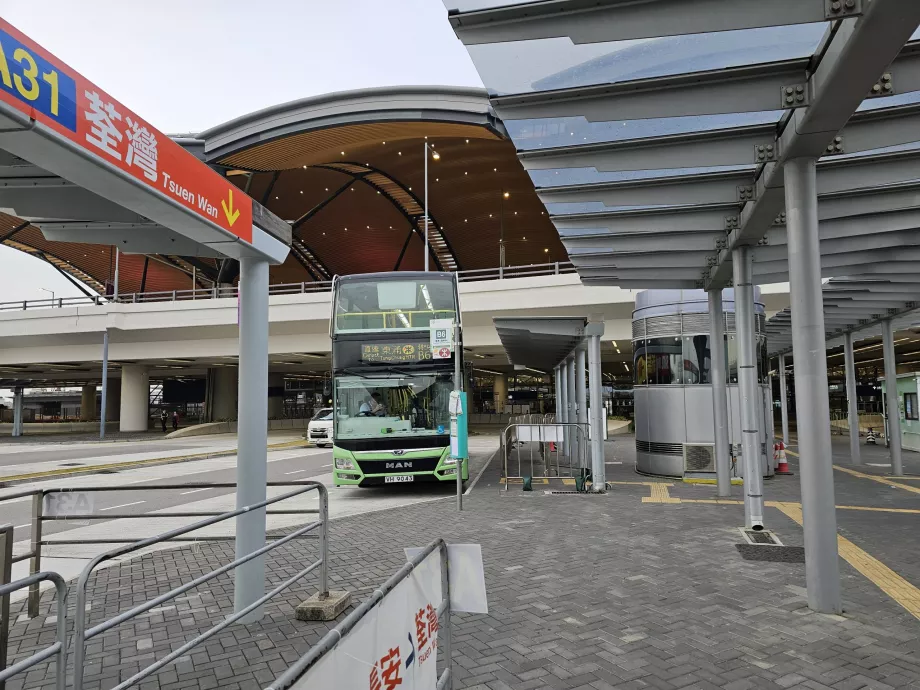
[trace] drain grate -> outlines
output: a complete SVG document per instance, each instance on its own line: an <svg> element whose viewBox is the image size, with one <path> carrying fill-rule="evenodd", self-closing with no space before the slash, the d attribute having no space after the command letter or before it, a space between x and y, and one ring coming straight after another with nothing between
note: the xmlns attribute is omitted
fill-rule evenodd
<svg viewBox="0 0 920 690"><path fill-rule="evenodd" d="M543 492L547 495L597 495L599 496L604 494L598 492L590 491L584 491L580 492L575 490L548 490Z"/></svg>
<svg viewBox="0 0 920 690"><path fill-rule="evenodd" d="M780 562L789 563L805 563L804 547L782 546L775 546L771 548L761 548L757 545L747 544L736 544L737 549L744 560L755 561Z"/></svg>
<svg viewBox="0 0 920 690"><path fill-rule="evenodd" d="M84 466L85 464L86 463L73 462L69 462L67 463L62 463L58 466L63 467L69 467Z"/></svg>
<svg viewBox="0 0 920 690"><path fill-rule="evenodd" d="M96 474L117 474L118 472L117 470L109 469L104 469L96 472Z"/></svg>
<svg viewBox="0 0 920 690"><path fill-rule="evenodd" d="M745 530L744 535L749 543L757 545L759 544L770 545L782 545L780 541L769 531L763 531Z"/></svg>

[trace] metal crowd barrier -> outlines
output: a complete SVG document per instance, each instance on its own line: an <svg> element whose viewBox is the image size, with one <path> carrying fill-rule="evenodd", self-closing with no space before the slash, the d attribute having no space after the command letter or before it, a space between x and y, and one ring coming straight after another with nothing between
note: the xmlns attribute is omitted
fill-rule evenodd
<svg viewBox="0 0 920 690"><path fill-rule="evenodd" d="M588 468L588 428L587 424L569 423L543 423L544 415L528 415L541 421L513 423L504 430L501 437L501 445L503 457L502 470L506 492L511 479L522 479L527 476L533 479L547 479L561 477L573 477ZM512 468L509 462L512 454L517 458L517 474L511 474ZM524 473L525 461L523 457L525 446L529 455L529 474Z"/></svg>
<svg viewBox="0 0 920 690"><path fill-rule="evenodd" d="M84 568L77 582L73 643L74 657L73 689L82 690L86 645L89 640L161 604L313 531L318 530L320 558L248 606L111 689L120 690L136 684L256 609L313 571L319 569L320 593L328 593L328 494L325 485L312 481L297 482L268 482L266 486L288 486L296 489L259 503L227 512L174 512L65 516L43 514L44 496L56 493L126 491L125 487L86 487L36 490L17 493L0 499L0 503L29 496L33 497L31 548L28 553L12 556L13 526L0 527L0 575L4 579L0 586L0 618L0 690L5 680L57 654L56 681L58 690L63 690L66 676L66 586L59 574L40 571L42 547L59 544L104 544L117 543L122 545L97 556ZM94 570L103 562L164 542L193 542L235 540L234 536L183 536L201 529L312 491L319 492L319 508L288 510L266 510L266 515L318 514L319 519L288 534L275 537L261 548L101 623L87 629L86 612L87 584ZM40 583L47 580L56 585L58 598L57 643L6 668L9 622L9 593L29 587L28 616L34 619L39 613ZM129 544L127 539L43 539L42 523L53 520L98 520L197 517L208 516L204 520ZM232 483L144 486L141 491L207 488L236 488ZM9 583L12 563L31 558L31 575Z"/></svg>
<svg viewBox="0 0 920 690"><path fill-rule="evenodd" d="M209 288L120 294L116 297L99 295L91 295L34 300L23 300L8 302L0 302L0 311L57 308L77 306L97 306L113 302L124 303L139 303L234 298L238 297L238 287L230 285ZM463 282L548 275L554 275L574 273L576 268L570 261L498 268L463 270L458 272L459 280ZM269 285L269 295L296 294L331 291L332 281L318 281L284 284Z"/></svg>
<svg viewBox="0 0 920 690"><path fill-rule="evenodd" d="M366 600L356 608L339 624L325 635L307 654L302 657L272 683L266 690L286 690L290 688L328 653L376 606L402 581L408 577L428 556L436 550L440 553L441 567L442 601L436 610L439 624L438 632L443 632L443 646L439 644L439 649L443 648L447 666L437 680L436 690L451 690L453 686L451 655L452 648L450 598L447 543L442 539L436 539L423 549L392 576Z"/></svg>

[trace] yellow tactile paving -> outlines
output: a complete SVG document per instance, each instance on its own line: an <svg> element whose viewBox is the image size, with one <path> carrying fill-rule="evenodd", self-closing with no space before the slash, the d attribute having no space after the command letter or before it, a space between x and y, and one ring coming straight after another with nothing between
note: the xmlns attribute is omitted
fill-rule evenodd
<svg viewBox="0 0 920 690"><path fill-rule="evenodd" d="M642 502L663 503L680 503L682 499L670 497L668 485L663 483L648 483L652 495L648 497L642 497Z"/></svg>
<svg viewBox="0 0 920 690"><path fill-rule="evenodd" d="M870 555L845 537L838 534L838 552L846 561L916 618L920 619L920 590L880 561ZM803 522L801 505L792 503L775 503L777 508L801 526Z"/></svg>

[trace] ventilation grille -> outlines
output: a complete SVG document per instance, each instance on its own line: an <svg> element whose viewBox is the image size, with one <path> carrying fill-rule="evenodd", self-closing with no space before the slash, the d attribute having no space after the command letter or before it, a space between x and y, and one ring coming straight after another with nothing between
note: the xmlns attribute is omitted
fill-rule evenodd
<svg viewBox="0 0 920 690"><path fill-rule="evenodd" d="M705 472L715 472L715 461L714 444L706 444L684 443L682 446L684 462L684 473Z"/></svg>
<svg viewBox="0 0 920 690"><path fill-rule="evenodd" d="M636 451L641 452L680 456L683 452L683 444L679 443L668 443L641 441L636 439Z"/></svg>
<svg viewBox="0 0 920 690"><path fill-rule="evenodd" d="M705 313L694 313L692 314L682 314L682 332L685 334L709 334L709 315Z"/></svg>
<svg viewBox="0 0 920 690"><path fill-rule="evenodd" d="M641 339L645 337L645 319L640 319L632 322L632 339Z"/></svg>
<svg viewBox="0 0 920 690"><path fill-rule="evenodd" d="M681 331L681 317L677 314L672 315L659 316L646 319L646 334L648 337L668 335L679 335Z"/></svg>

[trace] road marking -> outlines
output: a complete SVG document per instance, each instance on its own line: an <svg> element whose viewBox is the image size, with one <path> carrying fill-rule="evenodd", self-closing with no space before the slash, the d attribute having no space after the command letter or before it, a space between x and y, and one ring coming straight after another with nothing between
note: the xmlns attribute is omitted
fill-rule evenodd
<svg viewBox="0 0 920 690"><path fill-rule="evenodd" d="M302 470L297 470L289 472L283 473L286 475L291 475L301 473L308 471L307 469L300 469Z"/></svg>
<svg viewBox="0 0 920 690"><path fill-rule="evenodd" d="M491 455L472 482L468 486L463 495L469 495L482 476L492 463L500 449L496 449Z"/></svg>
<svg viewBox="0 0 920 690"><path fill-rule="evenodd" d="M99 512L103 512L120 508L122 508L145 503L145 501L138 501L134 502L99 509Z"/></svg>
<svg viewBox="0 0 920 690"><path fill-rule="evenodd" d="M209 489L213 487L204 487L206 488L201 488L189 491L183 492L179 495L185 495L197 493L203 491L209 490Z"/></svg>
<svg viewBox="0 0 920 690"><path fill-rule="evenodd" d="M851 475L857 477L867 479L892 487L898 488L915 493L920 494L920 487L918 487L902 484L886 477L882 477L861 472L848 468L837 465L833 465L834 469ZM787 453L799 458L797 453L787 450Z"/></svg>
<svg viewBox="0 0 920 690"><path fill-rule="evenodd" d="M891 598L914 616L920 620L920 590L883 563L873 557L849 540L838 534L838 549L841 556L851 565ZM801 506L797 504L785 503L778 503L776 507L799 525L803 525L803 518Z"/></svg>
<svg viewBox="0 0 920 690"><path fill-rule="evenodd" d="M331 464L321 465L322 468L328 468L334 466Z"/></svg>
<svg viewBox="0 0 920 690"><path fill-rule="evenodd" d="M28 527L31 527L31 523L27 523L27 524L16 526L15 525L14 529L20 529Z"/></svg>

